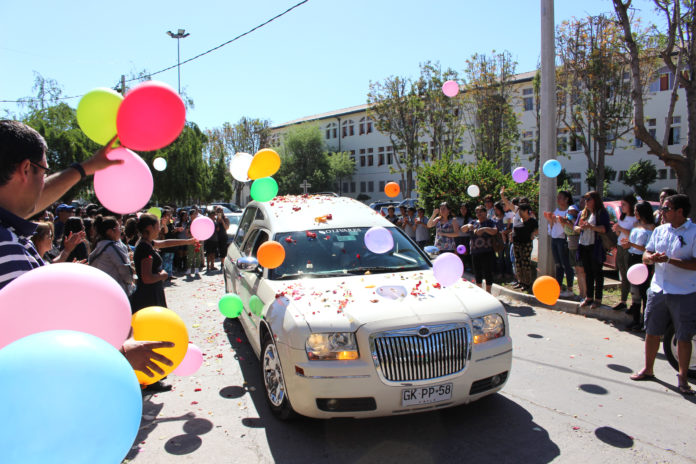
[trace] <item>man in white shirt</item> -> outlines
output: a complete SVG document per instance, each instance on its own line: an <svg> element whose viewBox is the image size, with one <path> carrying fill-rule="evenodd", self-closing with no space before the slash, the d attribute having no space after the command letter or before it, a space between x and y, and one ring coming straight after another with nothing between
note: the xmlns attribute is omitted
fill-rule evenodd
<svg viewBox="0 0 696 464"><path fill-rule="evenodd" d="M674 324L679 363L678 388L683 395L694 395L688 381L688 372L692 351L692 340L696 332L696 226L687 218L690 211L690 204L688 196L679 194L667 197L661 209L665 223L655 229L646 246L643 258L644 264L655 264L655 270L648 294L648 299L645 311L646 338L645 343L645 367L638 373L630 377L634 380L654 380L653 367L660 342L660 338L665 332L671 320Z"/></svg>

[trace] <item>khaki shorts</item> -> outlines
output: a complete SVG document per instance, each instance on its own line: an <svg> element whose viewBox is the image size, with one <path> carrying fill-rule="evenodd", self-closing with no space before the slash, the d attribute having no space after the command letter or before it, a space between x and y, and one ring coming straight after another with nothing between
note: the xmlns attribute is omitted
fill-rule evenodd
<svg viewBox="0 0 696 464"><path fill-rule="evenodd" d="M569 260L571 267L577 267L582 265L581 261L577 259L577 249L569 249Z"/></svg>

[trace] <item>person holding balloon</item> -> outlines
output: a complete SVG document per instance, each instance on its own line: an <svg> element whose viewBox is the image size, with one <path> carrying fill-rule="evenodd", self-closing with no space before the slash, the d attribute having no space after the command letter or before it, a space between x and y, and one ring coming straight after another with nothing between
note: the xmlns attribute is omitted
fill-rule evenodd
<svg viewBox="0 0 696 464"><path fill-rule="evenodd" d="M203 251L201 245L197 240L189 244L187 248L186 256L188 269L187 269L186 273L190 278L194 272L198 278L200 276L200 270L203 265ZM198 208L194 206L189 210L189 219L186 225L186 236L192 239L191 226L194 220L198 217L199 213Z"/></svg>
<svg viewBox="0 0 696 464"><path fill-rule="evenodd" d="M593 309L600 308L603 294L604 277L602 271L602 265L606 258L606 253L599 235L605 233L610 227L610 218L601 198L597 191L591 191L585 194L585 208L582 212L575 230L580 233L579 242L579 253L586 276L587 296L581 303L581 307L589 306Z"/></svg>
<svg viewBox="0 0 696 464"><path fill-rule="evenodd" d="M637 200L633 194L627 194L621 199L620 206L621 213L617 222L613 224L612 229L618 236L618 244L620 245L623 240L627 239L637 220L634 215L635 207ZM630 258L628 250L621 246L617 246L616 264L621 280L621 289L620 302L613 307L614 310L624 310L628 308L626 304L631 285L627 276L627 271L630 266L629 261Z"/></svg>
<svg viewBox="0 0 696 464"><path fill-rule="evenodd" d="M184 245L191 245L196 243L196 239L178 240L156 240L159 234L159 221L157 217L151 214L145 213L140 216L137 224L141 237L134 254L134 262L138 279L135 291L130 299L132 312L136 313L140 309L153 306L167 307L163 284L168 278L167 272L162 269L163 260L155 248L159 249Z"/></svg>
<svg viewBox="0 0 696 464"><path fill-rule="evenodd" d="M531 256L533 245L533 240L538 232L538 223L531 213L531 206L527 203L520 203L517 211L521 219L520 223L513 225L513 250L515 262L515 268L518 284L515 286L525 291L532 291L532 277Z"/></svg>
<svg viewBox="0 0 696 464"><path fill-rule="evenodd" d="M438 248L440 253L449 252L454 253L456 248L455 238L459 236L459 225L457 221L454 217L451 209L447 202L442 202L439 208L435 208L431 217L428 221L427 228L436 228L435 241L434 246Z"/></svg>
<svg viewBox="0 0 696 464"><path fill-rule="evenodd" d="M634 210L637 221L636 225L632 228L628 237L620 240L620 245L622 249L627 250L628 254L628 268L641 263L643 254L646 250L645 246L648 242L656 226L651 204L645 201L641 201L636 204ZM646 280L641 283L631 283L630 292L631 290L632 303L626 312L633 316L633 325L629 327L631 330L638 331L642 330L641 303L644 311L647 303L647 293L655 266L651 264L646 266L648 271ZM627 280L631 276L627 276Z"/></svg>

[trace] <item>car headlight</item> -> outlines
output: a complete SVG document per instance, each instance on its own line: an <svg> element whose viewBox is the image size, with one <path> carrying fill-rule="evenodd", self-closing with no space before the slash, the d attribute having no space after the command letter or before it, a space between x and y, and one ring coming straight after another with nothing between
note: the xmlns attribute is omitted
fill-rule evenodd
<svg viewBox="0 0 696 464"><path fill-rule="evenodd" d="M354 360L359 358L356 339L354 333L342 333L314 333L309 336L306 342L306 350L309 360Z"/></svg>
<svg viewBox="0 0 696 464"><path fill-rule="evenodd" d="M479 344L501 337L505 335L505 328L503 318L498 314L490 314L482 317L473 319L472 323L474 339L474 344Z"/></svg>

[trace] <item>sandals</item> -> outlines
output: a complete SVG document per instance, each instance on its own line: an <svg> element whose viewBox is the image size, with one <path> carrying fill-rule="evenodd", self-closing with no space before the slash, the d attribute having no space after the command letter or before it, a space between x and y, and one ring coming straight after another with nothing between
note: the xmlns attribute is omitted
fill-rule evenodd
<svg viewBox="0 0 696 464"><path fill-rule="evenodd" d="M677 375L679 392L683 395L687 395L691 396L696 394L696 391L693 390L689 384L688 379L684 382L683 382L681 377L678 373Z"/></svg>
<svg viewBox="0 0 696 464"><path fill-rule="evenodd" d="M588 298L586 298L581 302L580 307L585 307L589 306L593 304L593 300Z"/></svg>
<svg viewBox="0 0 696 464"><path fill-rule="evenodd" d="M630 379L634 381L651 381L656 379L655 375L653 374L648 374L644 372L641 372L630 376Z"/></svg>

